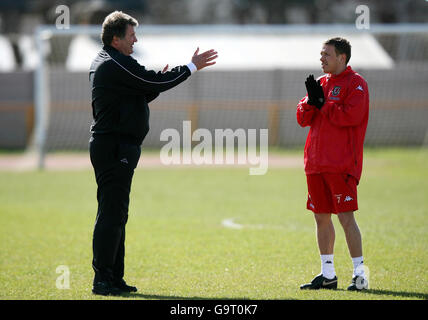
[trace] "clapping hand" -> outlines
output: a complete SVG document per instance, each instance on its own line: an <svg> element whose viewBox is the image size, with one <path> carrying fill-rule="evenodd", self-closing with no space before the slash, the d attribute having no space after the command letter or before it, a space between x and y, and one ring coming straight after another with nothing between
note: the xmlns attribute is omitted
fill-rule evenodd
<svg viewBox="0 0 428 320"><path fill-rule="evenodd" d="M313 75L312 74L306 79L305 84L308 95L308 104L316 106L320 110L324 104L325 100L325 99L322 87L319 80L315 80Z"/></svg>

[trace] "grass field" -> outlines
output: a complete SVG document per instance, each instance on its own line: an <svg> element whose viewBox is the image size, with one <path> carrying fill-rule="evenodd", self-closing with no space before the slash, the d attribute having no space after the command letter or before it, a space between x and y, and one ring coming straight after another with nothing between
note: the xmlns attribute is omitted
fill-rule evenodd
<svg viewBox="0 0 428 320"><path fill-rule="evenodd" d="M339 291L299 291L299 285L309 280L321 270L312 215L305 209L306 197L306 182L302 168L272 168L263 176L249 176L247 168L169 168L138 169L134 176L126 243L126 281L139 287L139 293L121 297L101 297L92 295L91 242L96 209L96 186L92 171L0 172L0 299L281 299L428 299L428 151L419 149L368 149L365 153L363 176L359 188L359 210L356 215L363 237L365 263L370 273L370 290L364 293L354 293L345 291L352 277L352 265L347 249L343 232L335 216L334 221L336 229L335 265L339 281ZM58 289L56 267L66 265L70 272L70 289ZM222 225L223 219L232 219L241 229L228 228ZM301 155L299 151L290 155Z"/></svg>

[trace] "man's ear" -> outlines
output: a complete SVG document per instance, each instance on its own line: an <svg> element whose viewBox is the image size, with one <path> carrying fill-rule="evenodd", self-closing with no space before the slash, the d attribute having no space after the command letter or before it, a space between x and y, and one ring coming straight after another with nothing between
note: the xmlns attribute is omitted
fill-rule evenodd
<svg viewBox="0 0 428 320"><path fill-rule="evenodd" d="M339 54L339 56L338 57L340 62L346 62L346 54L342 53L344 54Z"/></svg>
<svg viewBox="0 0 428 320"><path fill-rule="evenodd" d="M117 42L118 42L120 38L118 36L114 35L112 39L111 45L112 44L117 44Z"/></svg>

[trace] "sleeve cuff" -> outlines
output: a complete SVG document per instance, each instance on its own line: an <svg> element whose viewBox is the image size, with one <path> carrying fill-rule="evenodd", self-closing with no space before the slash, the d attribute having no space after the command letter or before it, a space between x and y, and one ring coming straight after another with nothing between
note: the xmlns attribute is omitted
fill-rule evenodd
<svg viewBox="0 0 428 320"><path fill-rule="evenodd" d="M194 63L191 62L187 64L187 66L189 69L191 73L192 74L197 71L197 68Z"/></svg>
<svg viewBox="0 0 428 320"><path fill-rule="evenodd" d="M315 107L316 109L316 106L308 104L308 100L309 100L307 96L306 97L303 102L302 105L302 106L305 111L309 111L314 109Z"/></svg>

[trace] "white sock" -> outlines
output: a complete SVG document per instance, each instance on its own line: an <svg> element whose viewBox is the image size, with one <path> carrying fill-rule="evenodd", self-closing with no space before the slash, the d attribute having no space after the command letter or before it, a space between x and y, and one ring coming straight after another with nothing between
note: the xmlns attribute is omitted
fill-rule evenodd
<svg viewBox="0 0 428 320"><path fill-rule="evenodd" d="M361 276L365 278L364 265L363 260L363 256L359 257L352 258L353 266L354 266L353 277L357 276Z"/></svg>
<svg viewBox="0 0 428 320"><path fill-rule="evenodd" d="M321 259L321 271L324 277L328 279L332 279L334 278L336 274L335 275L334 263L333 259L334 255L332 254L328 255L320 255Z"/></svg>

